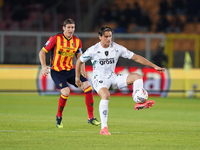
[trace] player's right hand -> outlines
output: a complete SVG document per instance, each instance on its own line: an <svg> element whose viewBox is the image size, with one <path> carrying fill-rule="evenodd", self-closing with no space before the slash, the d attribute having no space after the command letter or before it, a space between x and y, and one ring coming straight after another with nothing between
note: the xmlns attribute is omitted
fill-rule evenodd
<svg viewBox="0 0 200 150"><path fill-rule="evenodd" d="M42 74L45 76L49 74L50 73L49 69L50 71L50 67L49 66L46 66L42 67Z"/></svg>
<svg viewBox="0 0 200 150"><path fill-rule="evenodd" d="M84 90L83 85L83 84L80 80L80 78L75 78L75 83L80 89Z"/></svg>
<svg viewBox="0 0 200 150"><path fill-rule="evenodd" d="M157 67L153 68L156 70L157 70L158 74L159 73L165 72L165 68Z"/></svg>

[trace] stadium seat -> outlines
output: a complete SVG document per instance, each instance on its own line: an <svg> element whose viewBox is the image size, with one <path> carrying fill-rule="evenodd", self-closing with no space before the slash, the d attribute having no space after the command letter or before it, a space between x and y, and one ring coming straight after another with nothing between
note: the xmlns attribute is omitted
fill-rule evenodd
<svg viewBox="0 0 200 150"><path fill-rule="evenodd" d="M133 32L133 28L137 26L135 23L130 23L128 26L127 31L128 33L132 33Z"/></svg>
<svg viewBox="0 0 200 150"><path fill-rule="evenodd" d="M185 24L183 31L184 33L189 34L195 33L195 27L194 23L189 23Z"/></svg>
<svg viewBox="0 0 200 150"><path fill-rule="evenodd" d="M196 24L196 33L199 34L200 32L200 23Z"/></svg>
<svg viewBox="0 0 200 150"><path fill-rule="evenodd" d="M108 22L110 23L105 23L100 26L102 26L106 25L112 28L113 29L115 29L117 27L117 23L115 22Z"/></svg>

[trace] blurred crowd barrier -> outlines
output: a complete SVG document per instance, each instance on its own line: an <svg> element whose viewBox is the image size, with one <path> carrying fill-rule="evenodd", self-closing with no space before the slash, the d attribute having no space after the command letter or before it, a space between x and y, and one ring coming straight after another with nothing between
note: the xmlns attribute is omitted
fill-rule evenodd
<svg viewBox="0 0 200 150"><path fill-rule="evenodd" d="M193 97L200 98L200 69L190 69L186 73L184 69L168 69L163 73L159 73L152 68L146 67L132 67L116 66L116 74L121 74L133 72L137 72L143 76L144 83L144 87L148 92L150 96L169 97ZM42 95L49 95L60 94L55 85L50 75L46 76L42 75L40 65L0 65L0 93L11 92L36 92ZM116 95L132 95L132 85L127 87L116 91L112 91L111 94ZM92 66L86 66L86 75L92 85ZM80 94L83 92L77 88L70 84L71 94Z"/></svg>
<svg viewBox="0 0 200 150"><path fill-rule="evenodd" d="M199 68L200 64L199 57L199 47L200 37L199 35L173 34L174 35L168 34L139 34L125 33L127 34L114 33L113 37L113 41L119 44L124 46L135 53L141 55L149 60L155 55L157 48L158 50L159 43L164 43L165 53L168 57L168 61L167 68L182 68L184 63L184 57L186 50L190 53L193 65L195 68ZM39 64L39 59L38 54L41 49L51 35L58 34L54 32L23 32L15 31L17 32L5 31L0 31L0 64L29 64L34 65ZM83 47L82 50L83 52L89 47L99 42L98 35L97 33L75 33L75 35L81 39ZM131 66L142 67L138 64L133 62L126 59L119 59L118 66ZM49 62L50 56L47 56L47 65ZM91 65L90 63L86 64L87 65Z"/></svg>

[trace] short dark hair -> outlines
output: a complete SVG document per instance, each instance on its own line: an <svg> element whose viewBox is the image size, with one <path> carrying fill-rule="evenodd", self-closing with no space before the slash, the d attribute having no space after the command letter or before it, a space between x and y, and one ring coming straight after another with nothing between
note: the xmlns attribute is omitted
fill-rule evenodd
<svg viewBox="0 0 200 150"><path fill-rule="evenodd" d="M63 22L63 26L66 26L68 24L75 24L75 21L69 18L67 19Z"/></svg>
<svg viewBox="0 0 200 150"><path fill-rule="evenodd" d="M105 25L106 26L102 26L99 30L98 35L102 36L102 34L103 36L106 31L111 31L113 34L113 29Z"/></svg>

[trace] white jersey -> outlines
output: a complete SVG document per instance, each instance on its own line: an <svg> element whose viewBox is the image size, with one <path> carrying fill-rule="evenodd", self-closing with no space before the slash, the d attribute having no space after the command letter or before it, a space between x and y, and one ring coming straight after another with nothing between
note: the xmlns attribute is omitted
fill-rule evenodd
<svg viewBox="0 0 200 150"><path fill-rule="evenodd" d="M131 59L134 54L134 53L128 50L124 47L114 42L110 43L112 44L107 48L103 48L100 43L98 43L96 44L87 49L81 56L80 58L81 62L85 62L89 60L90 59L92 63L93 67L93 79L95 78L108 79L115 74L115 68L118 60L120 56L129 59Z"/></svg>

